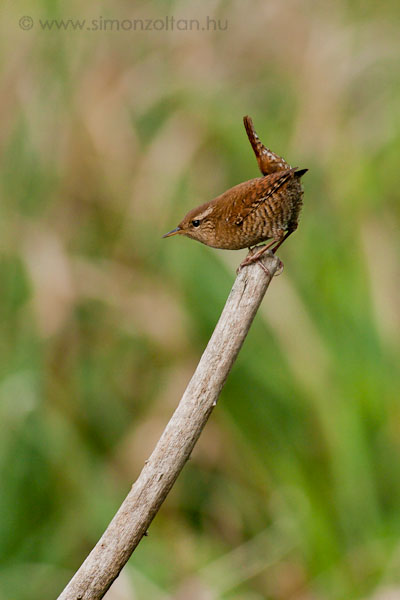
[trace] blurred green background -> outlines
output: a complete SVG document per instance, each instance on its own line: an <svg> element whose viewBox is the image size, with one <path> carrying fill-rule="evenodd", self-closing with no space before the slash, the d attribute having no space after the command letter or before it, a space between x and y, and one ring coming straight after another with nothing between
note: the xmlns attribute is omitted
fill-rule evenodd
<svg viewBox="0 0 400 600"><path fill-rule="evenodd" d="M278 251L286 269L272 283L217 406L190 460L138 549L106 597L110 600L155 599L392 600L400 598L400 248L399 229L400 77L400 9L397 2L254 1L246 4L235 0L125 2L4 2L1 8L0 251L0 415L0 600L54 599L96 542L140 471L179 400L217 320L245 252L216 251L181 237L162 241L161 235L175 226L188 209L259 173L241 119L250 113L262 140L294 166L306 167L304 208L299 229ZM164 19L197 19L191 30L121 30L90 29L92 19ZM46 19L87 19L83 27L44 25Z"/></svg>

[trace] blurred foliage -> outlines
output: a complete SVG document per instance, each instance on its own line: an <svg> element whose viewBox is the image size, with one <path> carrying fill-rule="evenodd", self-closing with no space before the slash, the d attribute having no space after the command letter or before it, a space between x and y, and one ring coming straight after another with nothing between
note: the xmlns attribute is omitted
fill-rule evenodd
<svg viewBox="0 0 400 600"><path fill-rule="evenodd" d="M398 162L400 149L399 8L395 1L326 3L303 0L242 3L237 1L111 3L5 2L1 9L0 253L0 408L2 428L0 439L0 600L54 599L98 538L141 469L181 395L216 322L244 253L213 250L185 239L160 240L188 209L259 173L240 119L250 113L263 141L293 164L311 169L304 179L305 204L299 229L280 250L285 272L273 281L217 407L193 455L143 541L107 596L108 600L159 599L387 600L400 597L400 295ZM227 20L226 31L105 31L41 29L39 19L157 19L166 17ZM17 22L31 14L34 27L24 31Z"/></svg>

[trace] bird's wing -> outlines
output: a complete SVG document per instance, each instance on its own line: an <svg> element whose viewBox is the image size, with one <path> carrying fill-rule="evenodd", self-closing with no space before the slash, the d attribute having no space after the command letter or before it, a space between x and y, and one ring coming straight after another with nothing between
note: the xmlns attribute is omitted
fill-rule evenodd
<svg viewBox="0 0 400 600"><path fill-rule="evenodd" d="M258 207L274 194L279 188L296 175L303 172L297 171L297 167L277 172L265 177L265 183L260 179L251 181L256 183L252 185L250 189L244 190L235 203L235 217L234 221L236 225L240 226L247 217L258 209ZM262 182L264 185L258 185Z"/></svg>
<svg viewBox="0 0 400 600"><path fill-rule="evenodd" d="M251 117L245 116L243 119L246 131L256 157L260 170L264 176L279 171L283 171L289 169L290 165L282 158L264 146L255 131Z"/></svg>

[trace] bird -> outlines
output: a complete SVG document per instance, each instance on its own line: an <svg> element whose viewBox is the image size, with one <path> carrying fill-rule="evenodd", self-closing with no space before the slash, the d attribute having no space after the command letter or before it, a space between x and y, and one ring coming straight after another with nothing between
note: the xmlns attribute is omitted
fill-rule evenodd
<svg viewBox="0 0 400 600"><path fill-rule="evenodd" d="M240 264L238 270L259 260L266 251L276 252L283 242L297 229L299 215L302 205L303 190L301 179L308 169L292 168L284 159L273 152L262 143L254 129L253 120L247 115L243 119L246 132L256 158L262 176L237 184L212 200L190 210L175 228L161 237L166 238L176 235L183 235L213 248L234 250L248 248L250 253ZM270 241L267 245L258 246L266 241ZM261 268L268 271L260 261Z"/></svg>

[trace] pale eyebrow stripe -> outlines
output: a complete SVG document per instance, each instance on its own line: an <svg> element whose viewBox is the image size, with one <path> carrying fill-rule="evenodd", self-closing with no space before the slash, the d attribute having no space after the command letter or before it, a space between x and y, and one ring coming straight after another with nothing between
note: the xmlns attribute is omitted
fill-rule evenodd
<svg viewBox="0 0 400 600"><path fill-rule="evenodd" d="M213 207L209 207L200 214L196 216L196 219L200 220L205 218L207 216L213 211Z"/></svg>

